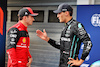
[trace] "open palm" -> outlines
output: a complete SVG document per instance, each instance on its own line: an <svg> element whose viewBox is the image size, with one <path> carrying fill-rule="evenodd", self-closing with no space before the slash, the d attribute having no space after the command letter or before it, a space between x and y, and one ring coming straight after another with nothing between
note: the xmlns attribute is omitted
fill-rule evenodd
<svg viewBox="0 0 100 67"><path fill-rule="evenodd" d="M43 32L39 30L36 30L37 36L46 41L47 41L48 37L46 32L44 28L43 31Z"/></svg>

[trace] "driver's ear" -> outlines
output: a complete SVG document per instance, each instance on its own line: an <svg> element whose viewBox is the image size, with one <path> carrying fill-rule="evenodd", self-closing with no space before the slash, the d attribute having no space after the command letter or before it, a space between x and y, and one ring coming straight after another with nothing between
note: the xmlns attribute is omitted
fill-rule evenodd
<svg viewBox="0 0 100 67"><path fill-rule="evenodd" d="M69 14L68 10L67 12L66 10L65 15L68 16Z"/></svg>

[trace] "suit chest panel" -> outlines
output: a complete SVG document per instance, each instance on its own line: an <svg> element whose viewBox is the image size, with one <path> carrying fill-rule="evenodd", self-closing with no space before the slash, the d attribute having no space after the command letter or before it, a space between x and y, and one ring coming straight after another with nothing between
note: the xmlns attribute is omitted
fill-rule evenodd
<svg viewBox="0 0 100 67"><path fill-rule="evenodd" d="M19 39L17 45L26 46L28 46L29 42L29 37L28 32L24 31L20 31L18 37L19 35Z"/></svg>
<svg viewBox="0 0 100 67"><path fill-rule="evenodd" d="M62 37L69 38L73 37L73 31L71 27L71 25L70 25L66 27L64 27L64 28L62 32L61 38Z"/></svg>

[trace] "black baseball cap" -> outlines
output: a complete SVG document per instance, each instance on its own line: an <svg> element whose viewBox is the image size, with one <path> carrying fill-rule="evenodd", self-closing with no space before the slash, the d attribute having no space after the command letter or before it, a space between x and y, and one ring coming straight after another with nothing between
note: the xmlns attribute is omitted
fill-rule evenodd
<svg viewBox="0 0 100 67"><path fill-rule="evenodd" d="M21 9L20 9L18 13L18 16L21 17L30 15L31 16L37 16L38 14L39 13L34 13L33 10L29 7L25 7Z"/></svg>
<svg viewBox="0 0 100 67"><path fill-rule="evenodd" d="M65 3L63 3L59 5L57 10L52 11L55 13L59 13L65 11L69 11L73 12L73 8L69 5Z"/></svg>

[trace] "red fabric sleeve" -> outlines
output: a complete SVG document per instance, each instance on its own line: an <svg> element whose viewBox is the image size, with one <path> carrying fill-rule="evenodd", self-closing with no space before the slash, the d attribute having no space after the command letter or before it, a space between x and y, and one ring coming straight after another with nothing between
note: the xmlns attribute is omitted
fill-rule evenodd
<svg viewBox="0 0 100 67"><path fill-rule="evenodd" d="M28 52L28 57L31 58L32 58L32 57L29 51Z"/></svg>
<svg viewBox="0 0 100 67"><path fill-rule="evenodd" d="M18 62L17 61L15 48L11 48L7 50L8 57L8 61L9 63L8 64L12 66L16 66Z"/></svg>

